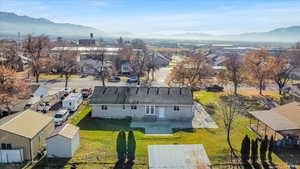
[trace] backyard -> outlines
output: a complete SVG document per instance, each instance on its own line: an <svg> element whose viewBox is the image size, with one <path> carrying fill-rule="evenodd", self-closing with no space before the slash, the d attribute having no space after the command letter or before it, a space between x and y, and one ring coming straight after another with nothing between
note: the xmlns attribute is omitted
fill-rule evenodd
<svg viewBox="0 0 300 169"><path fill-rule="evenodd" d="M145 136L142 129L134 129L137 145L135 165L132 167L135 169L147 169L147 145L154 144L203 144L208 154L210 160L212 164L223 164L230 159L228 146L226 140L226 134L222 123L222 114L216 111L216 106L222 97L229 93L220 93L202 92L194 92L195 99L205 106L208 111L219 126L220 127L216 129L176 130L173 136ZM81 168L91 169L108 168L113 168L117 160L116 155L115 143L117 136L119 130L132 130L129 126L130 121L122 120L91 119L88 115L91 109L89 106L85 106L70 122L80 127L81 146L73 158L67 161L64 161L65 168L70 168L71 164L75 163ZM255 138L256 137L254 133L247 129L249 122L248 116L240 115L235 121L231 139L233 145L236 150L240 150L240 145L243 138L246 134L251 138ZM260 104L256 103L250 99L245 101L247 106L256 109L260 109L264 107ZM273 162L277 165L283 166L285 164L275 155L273 155ZM269 92L265 93L276 100L280 97L274 92ZM241 94L244 98L248 98L256 93L246 92Z"/></svg>

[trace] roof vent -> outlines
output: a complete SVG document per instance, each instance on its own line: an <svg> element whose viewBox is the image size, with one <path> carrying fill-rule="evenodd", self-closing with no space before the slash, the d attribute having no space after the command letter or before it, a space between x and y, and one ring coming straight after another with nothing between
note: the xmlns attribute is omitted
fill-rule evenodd
<svg viewBox="0 0 300 169"><path fill-rule="evenodd" d="M147 94L149 94L150 90L150 88L147 89Z"/></svg>
<svg viewBox="0 0 300 169"><path fill-rule="evenodd" d="M157 95L159 95L159 88L157 88Z"/></svg>
<svg viewBox="0 0 300 169"><path fill-rule="evenodd" d="M170 95L170 88L168 88L168 95Z"/></svg>

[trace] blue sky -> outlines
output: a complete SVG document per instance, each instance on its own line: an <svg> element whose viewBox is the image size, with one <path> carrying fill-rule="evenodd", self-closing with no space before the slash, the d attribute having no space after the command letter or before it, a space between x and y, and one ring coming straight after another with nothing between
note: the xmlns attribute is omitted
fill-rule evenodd
<svg viewBox="0 0 300 169"><path fill-rule="evenodd" d="M111 32L153 33L165 33L167 34L189 32L196 32L216 34L234 34L248 32L255 32L268 31L280 27L285 27L295 25L300 25L300 0L0 0L0 11L14 12L20 15L26 15L34 17L43 17L51 20L57 22L71 23L92 26L104 31Z"/></svg>

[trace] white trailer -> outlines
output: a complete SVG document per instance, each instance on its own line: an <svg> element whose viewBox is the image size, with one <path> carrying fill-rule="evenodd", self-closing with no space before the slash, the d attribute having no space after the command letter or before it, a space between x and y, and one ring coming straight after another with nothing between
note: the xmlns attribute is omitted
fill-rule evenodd
<svg viewBox="0 0 300 169"><path fill-rule="evenodd" d="M62 102L62 104L63 108L67 109L71 111L76 111L78 107L79 107L83 100L82 95L81 93L70 93Z"/></svg>

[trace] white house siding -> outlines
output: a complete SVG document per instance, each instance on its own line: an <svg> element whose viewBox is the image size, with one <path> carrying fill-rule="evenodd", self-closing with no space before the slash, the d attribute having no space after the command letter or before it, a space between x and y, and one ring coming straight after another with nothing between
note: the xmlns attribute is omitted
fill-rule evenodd
<svg viewBox="0 0 300 169"><path fill-rule="evenodd" d="M77 132L71 140L71 151L72 157L78 148L79 148L80 144L80 140L79 129Z"/></svg>
<svg viewBox="0 0 300 169"><path fill-rule="evenodd" d="M179 111L174 111L174 106L176 105L155 105L155 114L153 115L146 115L145 110L145 106L147 105L137 105L136 104L137 108L136 110L132 110L130 105L125 105L125 109L123 109L123 105L117 104L106 104L107 108L107 110L102 110L101 108L102 104L92 104L92 117L104 118L119 119L123 119L129 117L130 117L134 120L145 120L149 119L166 120L190 120L193 118L194 114L193 109L192 110L193 105L179 105ZM161 107L165 108L164 109L164 118L159 118L159 112Z"/></svg>
<svg viewBox="0 0 300 169"><path fill-rule="evenodd" d="M47 156L51 158L52 157L64 157L69 158L67 157L72 157L72 148L71 139L69 139L65 137L58 135L47 140L47 154L48 152Z"/></svg>

